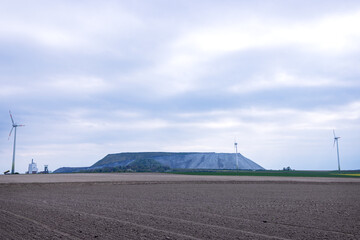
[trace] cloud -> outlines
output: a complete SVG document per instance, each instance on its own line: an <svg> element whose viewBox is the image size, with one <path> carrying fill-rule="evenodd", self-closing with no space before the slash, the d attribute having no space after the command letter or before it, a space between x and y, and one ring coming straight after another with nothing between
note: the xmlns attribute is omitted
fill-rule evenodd
<svg viewBox="0 0 360 240"><path fill-rule="evenodd" d="M261 49L273 47L277 47L290 45L301 48L308 51L320 51L327 54L335 54L347 51L359 50L357 43L360 37L360 32L355 24L360 21L360 12L356 11L342 15L329 15L316 20L297 22L288 22L284 23L274 22L268 19L256 18L240 18L232 24L226 26L217 24L208 27L204 29L194 29L193 32L188 34L183 38L178 41L177 45L181 47L186 46L194 50L216 55L236 51L243 51L257 48Z"/></svg>
<svg viewBox="0 0 360 240"><path fill-rule="evenodd" d="M107 90L111 89L111 85L102 79L97 77L79 76L59 76L52 79L47 83L48 91L52 92L59 91L64 93L77 94L83 94L100 93Z"/></svg>
<svg viewBox="0 0 360 240"><path fill-rule="evenodd" d="M229 90L230 92L239 93L246 93L251 92L268 90L282 88L308 88L341 87L351 88L352 87L359 87L360 82L354 81L342 81L340 80L321 77L305 76L300 76L292 75L284 71L276 71L272 76L266 75L255 76L253 79L249 79L241 83L236 84L230 87Z"/></svg>
<svg viewBox="0 0 360 240"><path fill-rule="evenodd" d="M115 44L114 39L119 40L125 39L127 34L131 34L133 30L142 26L142 21L124 9L118 3L111 1L99 5L91 1L85 6L80 3L74 3L54 2L51 4L43 0L42 3L34 4L24 4L22 10L17 9L15 5L9 4L5 4L2 13L0 28L0 35L2 38L14 40L22 39L36 46L45 48L49 51L65 51L91 53L107 52L112 49L102 43L106 42L111 45ZM66 19L63 15L66 14Z"/></svg>

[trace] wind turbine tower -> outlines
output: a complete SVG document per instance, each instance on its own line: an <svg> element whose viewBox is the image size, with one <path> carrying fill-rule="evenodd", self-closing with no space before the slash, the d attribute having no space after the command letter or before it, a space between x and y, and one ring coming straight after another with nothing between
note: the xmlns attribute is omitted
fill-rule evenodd
<svg viewBox="0 0 360 240"><path fill-rule="evenodd" d="M337 152L338 167L338 171L340 172L341 171L340 166L339 154L338 139L341 137L337 137L334 130L333 129L334 139L334 143L333 145L334 147L336 142Z"/></svg>
<svg viewBox="0 0 360 240"><path fill-rule="evenodd" d="M13 119L11 112L9 111L10 116L12 123L12 127L10 132L9 135L8 139L9 139L14 128L15 128L14 135L13 153L12 166L11 174L14 174L15 170L15 157L16 141L16 133L17 127L21 127L26 125L24 125L16 124Z"/></svg>
<svg viewBox="0 0 360 240"><path fill-rule="evenodd" d="M235 156L237 171L238 169L238 151L237 147L238 143L236 141L236 137L234 143L235 152Z"/></svg>

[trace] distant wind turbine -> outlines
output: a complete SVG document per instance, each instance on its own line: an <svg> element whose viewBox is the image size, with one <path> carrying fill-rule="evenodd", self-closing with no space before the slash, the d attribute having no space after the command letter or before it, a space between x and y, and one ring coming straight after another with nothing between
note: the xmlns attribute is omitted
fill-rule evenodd
<svg viewBox="0 0 360 240"><path fill-rule="evenodd" d="M236 137L234 140L235 155L236 165L238 171L238 151L237 147L238 143L236 141Z"/></svg>
<svg viewBox="0 0 360 240"><path fill-rule="evenodd" d="M16 133L17 127L21 127L26 125L20 125L15 123L12 116L11 111L9 111L10 116L12 123L12 127L10 132L9 135L8 139L9 139L14 128L15 128L14 135L13 153L12 166L11 174L14 174L15 170L15 157L16 141Z"/></svg>
<svg viewBox="0 0 360 240"><path fill-rule="evenodd" d="M341 137L337 137L334 130L333 129L334 138L334 142L333 147L335 147L335 142L337 147L337 152L338 166L338 170L340 173L341 169L340 171L340 165L339 154L338 139Z"/></svg>

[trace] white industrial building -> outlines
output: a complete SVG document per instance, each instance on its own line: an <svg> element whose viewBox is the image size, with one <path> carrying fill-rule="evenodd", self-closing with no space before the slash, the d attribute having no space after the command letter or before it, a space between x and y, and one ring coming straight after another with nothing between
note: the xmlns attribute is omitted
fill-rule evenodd
<svg viewBox="0 0 360 240"><path fill-rule="evenodd" d="M32 161L29 165L28 172L30 174L36 174L38 171L37 165L38 164L34 163L33 158Z"/></svg>

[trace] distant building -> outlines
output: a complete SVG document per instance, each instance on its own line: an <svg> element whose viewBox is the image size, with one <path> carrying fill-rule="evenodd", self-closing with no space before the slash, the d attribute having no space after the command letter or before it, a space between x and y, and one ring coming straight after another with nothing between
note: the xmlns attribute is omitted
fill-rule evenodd
<svg viewBox="0 0 360 240"><path fill-rule="evenodd" d="M48 165L44 165L44 172L42 173L48 174L49 173L48 169Z"/></svg>
<svg viewBox="0 0 360 240"><path fill-rule="evenodd" d="M32 158L32 162L29 164L28 173L31 174L37 174L38 170L36 163L35 164Z"/></svg>

